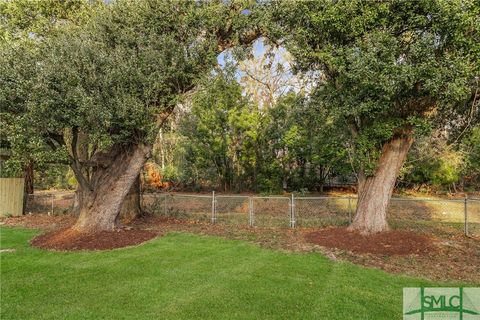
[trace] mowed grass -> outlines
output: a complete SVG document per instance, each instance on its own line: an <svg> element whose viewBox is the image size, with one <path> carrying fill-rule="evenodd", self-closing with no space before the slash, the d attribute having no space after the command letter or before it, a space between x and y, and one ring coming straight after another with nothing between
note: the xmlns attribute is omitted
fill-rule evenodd
<svg viewBox="0 0 480 320"><path fill-rule="evenodd" d="M79 252L75 253L49 252L29 247L28 242L37 232L29 230L1 228L1 247L17 249L11 253L1 253L1 319L285 319L401 319L402 301L402 287L439 285L428 281L393 275L377 270L363 268L349 263L331 261L318 254L298 254L267 250L242 241L226 240L221 238L178 233L172 233L136 247L100 252Z"/></svg>

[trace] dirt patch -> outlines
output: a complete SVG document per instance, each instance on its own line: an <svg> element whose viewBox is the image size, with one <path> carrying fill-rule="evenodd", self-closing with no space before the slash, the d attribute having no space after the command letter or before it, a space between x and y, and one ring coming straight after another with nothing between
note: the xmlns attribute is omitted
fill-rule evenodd
<svg viewBox="0 0 480 320"><path fill-rule="evenodd" d="M151 231L136 229L127 230L125 229L121 229L113 231L104 231L92 233L83 233L69 228L51 232L36 237L31 241L31 245L37 247L50 250L59 250L63 251L80 250L105 250L130 246L137 245L155 237L160 233Z"/></svg>
<svg viewBox="0 0 480 320"><path fill-rule="evenodd" d="M30 215L26 215L13 217L0 217L0 225L27 228L47 230L56 230L65 228L73 224L75 220L75 217L71 215L59 215L37 214Z"/></svg>
<svg viewBox="0 0 480 320"><path fill-rule="evenodd" d="M346 250L357 253L367 253L389 255L424 254L434 251L433 240L425 235L417 234L411 231L396 230L368 235L363 235L355 231L350 231L343 227L339 228L328 228L306 234L307 241L324 247L340 249Z"/></svg>

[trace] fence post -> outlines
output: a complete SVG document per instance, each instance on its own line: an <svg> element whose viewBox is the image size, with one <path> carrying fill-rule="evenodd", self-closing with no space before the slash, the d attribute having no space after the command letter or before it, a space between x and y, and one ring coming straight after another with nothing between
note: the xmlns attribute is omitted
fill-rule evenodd
<svg viewBox="0 0 480 320"><path fill-rule="evenodd" d="M295 228L295 208L294 195L292 192L291 197L291 210L290 215L291 219L290 224L291 228Z"/></svg>
<svg viewBox="0 0 480 320"><path fill-rule="evenodd" d="M54 212L54 194L51 194L51 213L53 216Z"/></svg>
<svg viewBox="0 0 480 320"><path fill-rule="evenodd" d="M350 225L352 222L352 209L351 200L351 196L348 196L348 207L349 221Z"/></svg>
<svg viewBox="0 0 480 320"><path fill-rule="evenodd" d="M215 210L216 212L215 197L215 191L212 191L212 216L211 220L213 225L216 221L216 214Z"/></svg>
<svg viewBox="0 0 480 320"><path fill-rule="evenodd" d="M164 216L167 216L167 206L168 194L165 194L164 197Z"/></svg>
<svg viewBox="0 0 480 320"><path fill-rule="evenodd" d="M466 196L464 200L464 228L465 236L468 236L468 196Z"/></svg>
<svg viewBox="0 0 480 320"><path fill-rule="evenodd" d="M253 226L253 201L252 197L249 197L249 226Z"/></svg>

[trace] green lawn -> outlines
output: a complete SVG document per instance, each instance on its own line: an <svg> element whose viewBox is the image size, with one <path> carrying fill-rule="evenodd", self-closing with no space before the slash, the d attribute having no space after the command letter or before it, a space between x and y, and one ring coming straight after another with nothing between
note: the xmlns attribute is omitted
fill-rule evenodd
<svg viewBox="0 0 480 320"><path fill-rule="evenodd" d="M347 263L333 262L318 254L297 254L266 250L245 242L189 234L175 233L156 239L138 247L102 252L56 253L30 248L28 242L37 232L29 230L1 228L1 248L16 248L14 253L1 253L1 319L228 319L401 319L402 287L436 285L427 281L392 275L376 270L363 268Z"/></svg>

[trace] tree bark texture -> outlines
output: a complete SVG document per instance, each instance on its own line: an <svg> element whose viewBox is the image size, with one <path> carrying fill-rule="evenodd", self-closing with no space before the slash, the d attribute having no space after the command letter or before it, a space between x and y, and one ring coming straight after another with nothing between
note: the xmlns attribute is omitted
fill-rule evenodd
<svg viewBox="0 0 480 320"><path fill-rule="evenodd" d="M74 197L74 202L72 212L73 215L78 217L80 213L81 207L82 207L81 203L83 199L83 191L81 186L79 185L77 185L77 189L75 190Z"/></svg>
<svg viewBox="0 0 480 320"><path fill-rule="evenodd" d="M34 192L34 177L33 162L30 162L25 166L24 171L24 186L23 207L23 214L25 214L25 211L27 207L27 205L28 199L30 194L31 196Z"/></svg>
<svg viewBox="0 0 480 320"><path fill-rule="evenodd" d="M115 146L111 147L109 151L101 156L109 161L102 161L103 165L96 168L93 173L88 188L82 187L82 195L80 200L80 213L76 223L73 228L82 231L91 231L112 230L118 226L118 219L124 200L129 193L138 178L142 168L148 158L151 148L150 146L140 144L138 145L131 145L124 147Z"/></svg>
<svg viewBox="0 0 480 320"><path fill-rule="evenodd" d="M123 201L119 217L123 222L129 222L141 215L140 191L140 176L137 176L129 192Z"/></svg>
<svg viewBox="0 0 480 320"><path fill-rule="evenodd" d="M140 178L139 176L132 186L129 192L125 198L123 202L122 207L120 214L120 219L128 222L141 215L140 190ZM73 215L78 217L82 206L83 197L83 191L80 185L78 185L74 197L74 203L72 213Z"/></svg>
<svg viewBox="0 0 480 320"><path fill-rule="evenodd" d="M389 230L387 219L387 210L395 185L396 180L400 170L405 160L413 140L411 131L403 135L394 138L383 146L377 168L374 175L365 177L360 186L358 196L358 202L355 216L353 221L349 228L351 230L357 230L364 234L380 232Z"/></svg>

